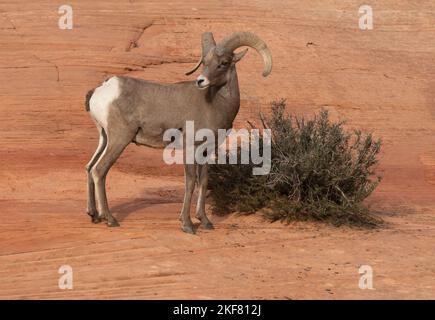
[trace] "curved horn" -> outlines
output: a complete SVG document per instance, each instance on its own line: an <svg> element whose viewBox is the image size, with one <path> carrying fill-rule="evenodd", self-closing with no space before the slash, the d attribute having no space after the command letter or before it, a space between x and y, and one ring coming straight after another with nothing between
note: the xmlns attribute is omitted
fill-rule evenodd
<svg viewBox="0 0 435 320"><path fill-rule="evenodd" d="M189 75L195 72L200 66L204 57L205 57L212 48L216 46L216 42L215 41L212 33L210 32L206 32L202 34L202 42L201 40L202 46L202 52L201 56L199 60L193 69L184 74Z"/></svg>
<svg viewBox="0 0 435 320"><path fill-rule="evenodd" d="M272 57L270 51L267 46L265 42L256 35L250 32L236 32L219 43L218 46L225 50L233 52L236 49L242 46L246 46L254 48L258 53L262 56L264 64L263 76L266 77L271 73L272 67Z"/></svg>
<svg viewBox="0 0 435 320"><path fill-rule="evenodd" d="M196 71L200 66L202 63L202 56L197 63L194 68L189 71L184 74L186 75L190 75Z"/></svg>
<svg viewBox="0 0 435 320"><path fill-rule="evenodd" d="M202 34L202 57L205 57L212 48L216 46L216 42L215 41L212 33L210 32L206 32Z"/></svg>

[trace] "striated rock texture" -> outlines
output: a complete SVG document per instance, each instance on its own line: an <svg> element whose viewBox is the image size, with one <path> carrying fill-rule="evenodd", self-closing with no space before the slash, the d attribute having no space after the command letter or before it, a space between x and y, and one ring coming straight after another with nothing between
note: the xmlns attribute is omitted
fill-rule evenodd
<svg viewBox="0 0 435 320"><path fill-rule="evenodd" d="M73 30L58 29L58 1L33 1L1 1L0 13L0 206L3 220L0 237L0 298L37 297L242 298L347 298L434 297L433 239L434 233L435 185L435 53L434 1L370 1L374 11L374 30L361 31L358 27L360 1L291 1L287 0L221 1L138 1L74 1L73 5ZM261 78L262 61L252 49L238 67L242 104L236 124L239 128L256 117L259 111L267 112L271 100L285 97L292 113L310 115L323 107L329 109L334 118L347 119L349 127L372 131L385 142L379 172L385 179L370 200L374 208L385 216L391 214L392 229L378 232L346 231L308 224L294 227L271 226L253 218L221 220L213 233L203 233L194 239L178 232L178 212L182 198L182 168L163 165L160 151L130 146L114 168L109 179L109 200L123 227L109 231L102 225L91 225L85 215L85 166L97 144L97 132L84 106L85 93L110 75L121 74L163 82L173 82L195 78L183 76L200 55L200 36L203 31L212 31L217 40L239 29L253 31L267 42L275 59L271 77ZM379 276L376 285L384 290L368 293L357 288L357 265L371 263ZM57 267L69 263L78 271L76 289L66 293L57 288ZM264 267L272 260L276 262L271 270ZM243 279L244 286L237 285L236 279Z"/></svg>

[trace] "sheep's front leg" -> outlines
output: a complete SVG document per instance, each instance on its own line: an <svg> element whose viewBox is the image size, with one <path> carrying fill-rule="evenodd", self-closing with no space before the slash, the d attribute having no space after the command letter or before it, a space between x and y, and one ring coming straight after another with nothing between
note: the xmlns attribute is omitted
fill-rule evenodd
<svg viewBox="0 0 435 320"><path fill-rule="evenodd" d="M184 232L193 234L195 233L192 221L190 217L191 200L193 192L195 187L196 179L196 164L185 164L185 192L183 204L181 213L180 218L182 225L182 229Z"/></svg>
<svg viewBox="0 0 435 320"><path fill-rule="evenodd" d="M206 215L205 208L205 201L207 189L208 181L208 167L206 163L202 165L197 165L198 180L198 184L199 192L196 210L196 217L200 220L203 227L207 229L213 229L213 224L211 223Z"/></svg>

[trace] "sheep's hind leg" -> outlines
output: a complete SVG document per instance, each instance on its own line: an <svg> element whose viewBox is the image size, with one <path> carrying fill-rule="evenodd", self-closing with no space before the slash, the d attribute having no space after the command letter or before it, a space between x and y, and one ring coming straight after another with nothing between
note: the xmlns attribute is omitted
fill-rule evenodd
<svg viewBox="0 0 435 320"><path fill-rule="evenodd" d="M201 225L206 229L214 229L213 225L210 221L206 215L205 208L205 201L207 189L208 179L208 167L206 163L202 165L197 165L198 185L199 191L197 204L196 209L196 217L201 221Z"/></svg>
<svg viewBox="0 0 435 320"><path fill-rule="evenodd" d="M101 221L98 217L98 212L96 208L95 195L95 186L93 178L91 172L92 167L93 167L100 157L107 143L107 138L105 132L101 126L97 125L99 132L99 143L95 152L93 156L89 162L86 166L87 176L87 187L88 191L87 204L87 214L92 218L92 222L97 223Z"/></svg>
<svg viewBox="0 0 435 320"><path fill-rule="evenodd" d="M105 187L106 177L109 170L116 161L126 147L132 140L135 133L127 134L124 130L122 134L118 133L111 136L110 132L107 132L107 137L108 141L105 149L97 162L91 170L91 173L95 183L96 198L99 215L99 219L107 219L107 225L110 227L114 227L119 226L119 224L110 212L107 200L106 190Z"/></svg>

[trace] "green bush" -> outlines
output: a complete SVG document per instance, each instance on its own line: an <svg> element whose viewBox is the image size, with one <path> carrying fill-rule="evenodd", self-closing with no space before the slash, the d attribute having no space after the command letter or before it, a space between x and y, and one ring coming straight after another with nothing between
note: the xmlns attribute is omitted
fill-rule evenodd
<svg viewBox="0 0 435 320"><path fill-rule="evenodd" d="M373 169L380 151L381 141L373 138L371 134L365 134L360 131L346 132L342 122L331 122L327 111L323 110L312 119L308 120L301 117L292 117L285 113L285 100L272 103L271 118L263 120L263 126L272 130L272 165L270 174L261 176L252 175L253 164L211 165L209 182L213 213L221 214L236 212L250 213L261 211L265 217L273 221L279 220L283 221L308 220L322 221L338 225L373 227L381 223L380 219L372 216L363 202L378 185L381 177L375 176Z"/></svg>

